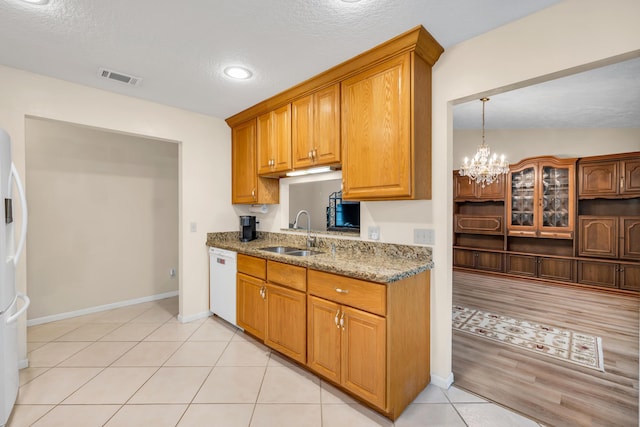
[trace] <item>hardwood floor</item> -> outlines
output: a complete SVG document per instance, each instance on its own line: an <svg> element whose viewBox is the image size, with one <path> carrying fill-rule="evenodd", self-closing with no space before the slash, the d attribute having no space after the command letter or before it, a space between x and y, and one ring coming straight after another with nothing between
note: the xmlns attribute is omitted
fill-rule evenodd
<svg viewBox="0 0 640 427"><path fill-rule="evenodd" d="M640 295L623 295L591 290L461 271L453 271L453 303L522 319L537 321L602 337L603 343L605 372L600 372L457 331L453 332L453 369L456 386L466 389L533 418L548 426L638 426L639 380L639 327Z"/></svg>

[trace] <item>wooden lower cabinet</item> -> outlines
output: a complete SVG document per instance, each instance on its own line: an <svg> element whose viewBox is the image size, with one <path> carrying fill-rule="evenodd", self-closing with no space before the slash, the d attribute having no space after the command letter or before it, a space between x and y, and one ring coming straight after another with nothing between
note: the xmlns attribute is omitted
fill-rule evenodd
<svg viewBox="0 0 640 427"><path fill-rule="evenodd" d="M379 410L392 419L396 419L430 381L429 362L429 322L430 310L429 271L391 284L383 285L309 269L307 276L308 284L307 307L307 366L313 371Z"/></svg>
<svg viewBox="0 0 640 427"><path fill-rule="evenodd" d="M486 251L482 251L454 248L454 266L490 271L500 272L504 272L504 256L502 253Z"/></svg>
<svg viewBox="0 0 640 427"><path fill-rule="evenodd" d="M312 296L308 296L307 301L307 312L308 318L307 323L308 337L307 350L308 356L307 365L314 371L336 383L340 383L341 377L341 351L342 331L339 325L340 305L336 303L320 298Z"/></svg>
<svg viewBox="0 0 640 427"><path fill-rule="evenodd" d="M266 289L266 327L264 341L270 347L303 364L306 362L306 293L267 283Z"/></svg>
<svg viewBox="0 0 640 427"><path fill-rule="evenodd" d="M239 253L237 281L237 324L273 349L308 367L312 371L394 420L399 417L402 412L430 382L430 272L426 271L393 283L381 284L245 255Z"/></svg>
<svg viewBox="0 0 640 427"><path fill-rule="evenodd" d="M309 318L308 323L309 332L308 351L309 355L308 366L312 369L374 405L380 408L385 408L386 363L386 321L383 317L338 304L310 295L308 301Z"/></svg>
<svg viewBox="0 0 640 427"><path fill-rule="evenodd" d="M576 273L575 260L568 258L558 258L516 254L506 254L507 261L506 272L513 275L528 277L536 277L542 279L569 282L575 282Z"/></svg>
<svg viewBox="0 0 640 427"><path fill-rule="evenodd" d="M640 264L632 264L579 260L578 263L578 283L588 285L601 287L616 288L628 290L640 291Z"/></svg>
<svg viewBox="0 0 640 427"><path fill-rule="evenodd" d="M266 286L264 281L258 278L246 275L238 272L237 277L237 322L240 327L251 334L260 339L264 339L265 333L266 306L265 299Z"/></svg>

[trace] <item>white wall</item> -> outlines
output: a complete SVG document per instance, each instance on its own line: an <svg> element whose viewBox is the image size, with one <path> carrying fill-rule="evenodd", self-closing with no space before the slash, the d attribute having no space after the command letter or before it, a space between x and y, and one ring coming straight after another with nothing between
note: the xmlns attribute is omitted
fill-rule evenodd
<svg viewBox="0 0 640 427"><path fill-rule="evenodd" d="M492 153L505 154L510 163L514 164L525 158L543 155L552 155L560 157L582 157L636 151L640 151L640 127L632 129L617 129L586 128L574 129L519 129L485 130L486 142ZM481 130L454 130L453 135L453 168L458 169L465 156L471 157L476 151L481 142Z"/></svg>
<svg viewBox="0 0 640 427"><path fill-rule="evenodd" d="M46 118L133 134L180 142L179 163L179 275L180 317L186 320L206 314L208 310L208 256L205 245L207 232L237 230L237 217L230 204L230 130L223 120L78 85L6 67L0 67L0 126L11 135L13 146L13 160L20 174L25 176L25 116ZM19 290L28 292L26 266L29 260L23 257L18 267L17 284ZM23 319L19 324L21 358L26 356L26 324ZM190 232L190 222L197 223L197 232ZM14 215L19 219L19 211Z"/></svg>
<svg viewBox="0 0 640 427"><path fill-rule="evenodd" d="M178 143L113 132L51 120L26 118L26 170L27 202L29 209L29 227L26 258L29 296L32 302L27 314L29 321L119 302L165 294L178 291L178 277L170 277L169 270L178 268Z"/></svg>

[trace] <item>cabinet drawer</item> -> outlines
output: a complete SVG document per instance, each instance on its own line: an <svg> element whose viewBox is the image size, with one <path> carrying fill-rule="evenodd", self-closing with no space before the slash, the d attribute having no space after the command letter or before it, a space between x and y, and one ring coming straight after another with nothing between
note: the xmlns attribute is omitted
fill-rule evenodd
<svg viewBox="0 0 640 427"><path fill-rule="evenodd" d="M305 292L307 288L306 281L306 268L273 261L267 261L267 279L269 282L278 284Z"/></svg>
<svg viewBox="0 0 640 427"><path fill-rule="evenodd" d="M246 255L242 254L237 254L237 269L239 273L242 273L265 280L266 278L266 260L264 259Z"/></svg>
<svg viewBox="0 0 640 427"><path fill-rule="evenodd" d="M360 280L314 270L308 270L308 285L309 293L338 303L361 309L366 311L384 316L386 313L386 286L384 285Z"/></svg>
<svg viewBox="0 0 640 427"><path fill-rule="evenodd" d="M500 216L484 216L472 215L456 214L454 218L455 233L491 234L500 235L504 233L503 222L503 218Z"/></svg>

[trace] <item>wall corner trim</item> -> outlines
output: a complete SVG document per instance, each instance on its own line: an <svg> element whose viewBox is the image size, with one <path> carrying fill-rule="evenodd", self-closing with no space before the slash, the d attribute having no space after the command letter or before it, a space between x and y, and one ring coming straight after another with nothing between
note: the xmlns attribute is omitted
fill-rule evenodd
<svg viewBox="0 0 640 427"><path fill-rule="evenodd" d="M448 376L446 377L447 378L436 375L431 375L431 384L432 384L444 389L449 389L449 388L454 382L454 376L452 372L450 372Z"/></svg>

